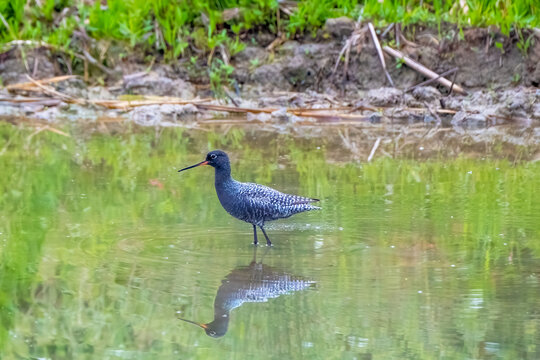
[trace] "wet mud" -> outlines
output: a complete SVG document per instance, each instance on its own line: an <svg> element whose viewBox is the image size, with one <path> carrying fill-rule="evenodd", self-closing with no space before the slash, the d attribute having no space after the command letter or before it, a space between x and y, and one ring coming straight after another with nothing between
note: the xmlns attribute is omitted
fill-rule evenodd
<svg viewBox="0 0 540 360"><path fill-rule="evenodd" d="M9 86L30 81L28 75L37 80L69 74L59 55L44 47L26 51L23 62L20 51L13 49L0 57L0 70L4 87L0 92L0 118L17 124L20 119L56 127L69 123L93 124L98 128L110 123L128 123L140 126L203 128L218 126L240 126L263 129L270 133L288 133L294 136L321 136L366 160L377 142L375 153L390 156L405 153L417 157L429 157L437 154L456 155L462 152L474 152L483 147L482 153L538 160L540 137L540 35L532 33L533 40L525 51L517 46L518 35L504 36L491 29L466 29L461 33L451 25L441 30L417 26L402 39L400 51L437 73L458 67L454 81L467 91L466 95L458 94L434 82L424 86L416 86L427 78L387 55L386 64L396 87L390 87L381 67L375 47L350 19L339 18L330 20L316 36L300 37L276 44L275 36L263 33L251 34L243 51L229 59L235 70L229 79L224 98L216 99L207 80L208 69L205 62L194 64L183 61L173 64L158 62L151 67L135 59L113 62L113 72L106 74L92 68L87 82L80 76L34 88L14 89ZM127 100L155 99L155 104L114 108L97 104L97 100ZM355 33L357 37L346 62L341 51ZM158 101L171 98L184 100L180 103ZM228 111L218 111L219 106L226 106ZM234 107L249 110L236 113Z"/></svg>

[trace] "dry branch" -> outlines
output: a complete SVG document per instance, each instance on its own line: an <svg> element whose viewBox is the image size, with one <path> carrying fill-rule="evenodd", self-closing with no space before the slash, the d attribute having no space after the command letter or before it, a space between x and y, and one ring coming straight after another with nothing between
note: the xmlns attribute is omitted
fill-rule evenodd
<svg viewBox="0 0 540 360"><path fill-rule="evenodd" d="M437 79L436 81L442 85L450 89L451 87L455 91L461 94L466 95L467 93L464 89L454 83L452 86L452 82L429 69L421 64L406 56L399 51L391 48L385 45L383 48L385 52L396 58L401 59L405 64L429 78L433 79Z"/></svg>
<svg viewBox="0 0 540 360"><path fill-rule="evenodd" d="M61 93L57 91L51 87L44 85L30 77L29 75L26 75L29 80L46 94L53 97L58 98L59 98L64 101L71 103L78 103L76 104L86 103L86 100L82 99L78 99L65 94Z"/></svg>
<svg viewBox="0 0 540 360"><path fill-rule="evenodd" d="M97 67L104 72L109 75L113 75L115 72L104 65L100 63L100 62L90 55L90 53L85 49L83 49L83 53L84 59L91 63L93 65Z"/></svg>
<svg viewBox="0 0 540 360"><path fill-rule="evenodd" d="M6 86L7 91L15 91L19 90L24 91L42 91L36 84L47 85L45 84L55 83L71 79L77 77L74 75L65 75L63 76L59 76L40 80L36 80L28 82L14 84Z"/></svg>
<svg viewBox="0 0 540 360"><path fill-rule="evenodd" d="M387 70L383 52L382 51L381 46L374 28L371 22L369 22L367 26L371 34L371 36L378 54L379 60L380 62L387 79L391 86L394 87L394 83Z"/></svg>
<svg viewBox="0 0 540 360"><path fill-rule="evenodd" d="M413 90L421 86L424 86L436 81L440 78L457 72L458 68L456 67L454 68L449 70L439 75L435 78L430 79L413 86L406 89L404 92L408 92ZM452 83L450 87L451 92L454 84L454 81L452 81ZM455 75L454 78L455 80Z"/></svg>
<svg viewBox="0 0 540 360"><path fill-rule="evenodd" d="M128 100L95 100L89 101L93 104L102 106L111 109L120 109L125 110L136 107L152 105L162 105L166 104L175 105L186 105L190 104L197 105L200 103L208 101L212 99L202 99L186 100L178 98L153 98L146 100L136 100L132 101Z"/></svg>
<svg viewBox="0 0 540 360"><path fill-rule="evenodd" d="M282 35L273 40L266 48L267 51L272 51L276 48L282 45L287 39L287 38L285 34L282 34Z"/></svg>

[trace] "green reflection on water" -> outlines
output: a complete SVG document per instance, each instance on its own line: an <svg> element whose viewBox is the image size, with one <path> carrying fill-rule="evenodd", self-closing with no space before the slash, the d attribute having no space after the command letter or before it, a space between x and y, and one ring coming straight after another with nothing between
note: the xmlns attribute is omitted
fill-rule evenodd
<svg viewBox="0 0 540 360"><path fill-rule="evenodd" d="M283 135L270 137L232 127L227 133L178 130L138 130L125 134L108 135L96 134L78 140L43 131L31 137L33 130L2 124L0 128L0 205L0 358L109 359L191 358L442 359L497 359L540 358L540 201L535 193L540 187L540 163L512 164L504 160L465 159L416 161L382 158L368 164L353 163L343 154L339 165L328 160L334 150L319 139L296 139ZM275 245L263 259L265 265L316 283L313 288L272 298L265 302L246 302L231 312L227 334L219 339L208 338L203 331L177 318L208 321L214 318L214 301L223 280L236 270L248 267L253 256L251 226L229 217L220 206L213 188L213 171L205 167L179 176L177 169L204 159L206 150L222 147L232 154L233 174L239 180L260 182L283 191L320 198L324 211L300 215L269 224L268 231Z"/></svg>

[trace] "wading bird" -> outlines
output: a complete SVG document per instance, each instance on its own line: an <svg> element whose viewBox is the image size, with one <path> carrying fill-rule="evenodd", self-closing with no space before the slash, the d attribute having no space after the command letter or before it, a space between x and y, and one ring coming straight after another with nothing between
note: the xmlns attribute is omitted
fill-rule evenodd
<svg viewBox="0 0 540 360"><path fill-rule="evenodd" d="M244 183L234 180L231 176L231 171L230 162L227 154L220 150L215 150L208 153L205 160L197 164L179 170L179 172L203 165L208 165L214 167L215 171L215 188L221 204L226 211L234 217L249 223L253 225L254 239L253 243L257 245L257 226L261 229L266 239L268 247L272 244L264 229L265 222L282 218L286 218L301 212L320 209L321 208L309 204L320 200L295 195L285 194L269 187L253 183Z"/></svg>

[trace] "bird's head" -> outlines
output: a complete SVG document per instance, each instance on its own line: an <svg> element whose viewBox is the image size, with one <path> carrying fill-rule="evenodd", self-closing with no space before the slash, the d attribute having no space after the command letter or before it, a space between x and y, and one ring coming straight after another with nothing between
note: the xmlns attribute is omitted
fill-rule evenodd
<svg viewBox="0 0 540 360"><path fill-rule="evenodd" d="M207 154L206 159L207 164L215 168L219 168L228 166L229 164L229 160L228 156L224 151L218 150L213 150Z"/></svg>
<svg viewBox="0 0 540 360"><path fill-rule="evenodd" d="M216 320L212 322L206 324L202 323L198 323L187 319L180 318L180 320L196 325L202 328L209 337L218 338L223 336L227 333L228 327L228 317L224 317L224 318Z"/></svg>
<svg viewBox="0 0 540 360"><path fill-rule="evenodd" d="M186 170L203 165L209 165L217 169L224 168L226 169L230 167L228 155L224 151L218 150L214 150L208 153L205 160L197 164L179 170L179 172Z"/></svg>

